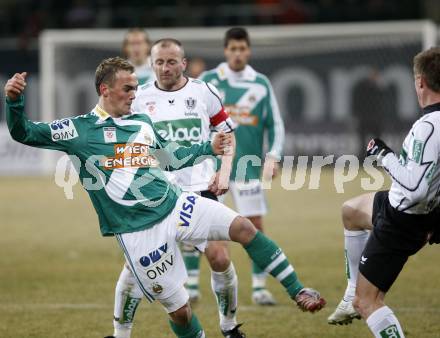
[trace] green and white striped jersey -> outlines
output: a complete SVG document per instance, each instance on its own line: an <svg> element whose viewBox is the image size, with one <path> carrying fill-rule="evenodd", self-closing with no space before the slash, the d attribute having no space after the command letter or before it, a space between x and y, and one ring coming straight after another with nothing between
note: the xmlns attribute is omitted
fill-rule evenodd
<svg viewBox="0 0 440 338"><path fill-rule="evenodd" d="M261 174L261 165L256 165L249 160L258 156L262 164L264 160L263 148L265 131L267 131L269 148L268 155L280 159L284 140L284 126L272 87L267 77L255 71L251 66L247 65L242 72L233 72L226 63L221 63L218 67L202 74L200 78L205 81L214 85L220 93L225 109L238 125L235 134L237 142L233 168L231 175L231 180L236 180L237 174L237 165L241 160L243 164L247 162L245 169L245 180L259 179ZM244 168L240 166L240 171L243 172Z"/></svg>
<svg viewBox="0 0 440 338"><path fill-rule="evenodd" d="M161 168L168 170L174 170L193 165L197 158L204 155L213 155L211 144L207 142L186 148L166 141L156 132L149 117L145 114L132 113L121 118L113 118L97 105L89 114L47 123L29 121L24 115L24 95L17 100L13 102L6 98L6 112L8 127L12 136L16 141L31 146L62 151L72 156L72 160L78 172L82 184L87 191L98 215L101 232L104 236L137 231L150 228L165 218L173 209L180 194L180 189L170 184L165 177Z"/></svg>

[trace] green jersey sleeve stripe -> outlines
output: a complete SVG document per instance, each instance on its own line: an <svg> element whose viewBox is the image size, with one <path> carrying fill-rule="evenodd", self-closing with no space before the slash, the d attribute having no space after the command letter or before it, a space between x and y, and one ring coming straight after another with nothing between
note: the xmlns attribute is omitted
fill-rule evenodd
<svg viewBox="0 0 440 338"><path fill-rule="evenodd" d="M281 155L284 143L285 133L284 124L280 113L278 104L272 87L269 81L267 82L270 96L270 108L272 112L273 126L274 137L273 138L273 143L270 148L269 153L274 156L280 157Z"/></svg>

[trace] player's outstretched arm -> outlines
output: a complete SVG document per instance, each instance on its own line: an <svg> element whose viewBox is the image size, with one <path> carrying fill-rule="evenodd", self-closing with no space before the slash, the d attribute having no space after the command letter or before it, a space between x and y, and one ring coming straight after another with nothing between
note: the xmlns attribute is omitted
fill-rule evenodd
<svg viewBox="0 0 440 338"><path fill-rule="evenodd" d="M21 73L16 73L6 82L4 89L6 100L6 117L8 128L13 139L21 143L27 144L26 139L27 139L26 120L24 116L24 96L23 94L26 87L26 82L25 80L27 75L26 71Z"/></svg>
<svg viewBox="0 0 440 338"><path fill-rule="evenodd" d="M231 135L223 133L218 133L212 142L207 142L200 144L195 144L189 147L180 146L174 142L167 142L156 132L156 137L158 141L158 149L155 154L161 164L162 168L168 171L176 170L192 166L198 163L207 156L214 155L222 155L227 148L231 146Z"/></svg>
<svg viewBox="0 0 440 338"><path fill-rule="evenodd" d="M406 163L401 163L398 158L391 149L383 141L378 138L372 139L367 146L366 156L375 156L382 161L382 164L393 180L401 186L405 197L414 203L416 203L425 197L432 182L432 170L436 165L438 154L438 137L435 132L433 124L428 121L420 122L415 128L413 132L415 141L411 147L411 151L407 156Z"/></svg>
<svg viewBox="0 0 440 338"><path fill-rule="evenodd" d="M8 128L13 139L21 143L31 146L57 150L66 151L69 146L69 140L77 137L78 135L73 122L70 120L57 121L58 125L57 128L61 130L68 137L60 137L61 132L51 129L51 123L36 123L31 121L26 118L24 110L24 91L26 87L26 72L14 74L7 82L4 88L6 99L6 117Z"/></svg>

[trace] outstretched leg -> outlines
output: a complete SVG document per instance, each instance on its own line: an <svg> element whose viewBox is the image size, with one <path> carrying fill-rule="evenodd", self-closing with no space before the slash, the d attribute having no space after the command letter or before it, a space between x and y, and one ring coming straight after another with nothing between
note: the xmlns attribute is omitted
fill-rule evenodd
<svg viewBox="0 0 440 338"><path fill-rule="evenodd" d="M372 228L372 214L374 197L375 193L368 193L353 198L345 202L342 207L342 221L344 226L346 271L347 281L347 286L343 298L338 305L335 310L328 318L328 324L347 324L351 323L353 319L360 319L360 316L353 307L352 302L355 295L358 272L358 268L362 253L369 237L369 232Z"/></svg>
<svg viewBox="0 0 440 338"><path fill-rule="evenodd" d="M299 280L292 266L280 247L262 233L257 230L249 220L238 215L232 222L229 229L229 237L234 241L242 244L250 257L261 269L267 272L277 279L284 287L291 298L295 300L298 306L304 311L314 312L319 310L325 306L325 300L321 298L318 292L312 289L305 288Z"/></svg>

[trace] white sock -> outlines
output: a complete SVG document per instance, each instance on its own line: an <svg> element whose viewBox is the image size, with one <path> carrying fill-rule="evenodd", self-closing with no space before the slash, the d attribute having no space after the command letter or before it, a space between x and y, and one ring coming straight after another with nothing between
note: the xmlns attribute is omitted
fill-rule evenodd
<svg viewBox="0 0 440 338"><path fill-rule="evenodd" d="M259 274L252 273L252 287L254 291L256 290L265 289L266 287L266 283L267 275L269 275L265 272L261 272L263 273L257 273Z"/></svg>
<svg viewBox="0 0 440 338"><path fill-rule="evenodd" d="M124 264L123 270L122 270L115 288L114 320L113 322L114 330L114 336L117 338L130 338L133 321L136 310L143 296L142 292L137 283L133 274Z"/></svg>
<svg viewBox="0 0 440 338"><path fill-rule="evenodd" d="M383 306L375 311L368 317L366 321L368 326L376 338L404 338L404 334L399 322L397 318L389 307Z"/></svg>
<svg viewBox="0 0 440 338"><path fill-rule="evenodd" d="M359 264L361 256L369 237L369 231L367 230L353 231L344 229L345 243L346 274L347 276L347 287L343 299L350 302L352 301L355 295L356 286L359 269Z"/></svg>
<svg viewBox="0 0 440 338"><path fill-rule="evenodd" d="M220 324L221 330L226 331L233 329L237 324L236 317L238 289L238 279L232 261L227 270L223 272L219 272L211 271L211 283L212 289L216 297L219 312Z"/></svg>

